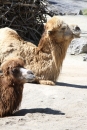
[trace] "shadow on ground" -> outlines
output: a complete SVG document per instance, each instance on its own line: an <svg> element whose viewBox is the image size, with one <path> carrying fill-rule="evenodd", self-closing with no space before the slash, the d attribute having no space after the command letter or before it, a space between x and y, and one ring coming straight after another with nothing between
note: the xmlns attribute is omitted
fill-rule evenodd
<svg viewBox="0 0 87 130"><path fill-rule="evenodd" d="M87 85L79 85L66 83L60 82L56 82L56 85L60 86L71 87L78 88L87 89Z"/></svg>
<svg viewBox="0 0 87 130"><path fill-rule="evenodd" d="M50 108L34 108L32 109L22 109L14 113L13 116L24 116L29 113L42 113L46 114L59 115L64 115L66 114L58 110L54 110Z"/></svg>

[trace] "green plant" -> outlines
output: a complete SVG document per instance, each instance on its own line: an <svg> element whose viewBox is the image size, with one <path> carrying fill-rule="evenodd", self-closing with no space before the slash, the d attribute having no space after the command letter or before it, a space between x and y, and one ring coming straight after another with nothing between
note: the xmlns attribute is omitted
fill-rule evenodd
<svg viewBox="0 0 87 130"><path fill-rule="evenodd" d="M87 15L87 9L85 9L81 12L83 12L83 15Z"/></svg>

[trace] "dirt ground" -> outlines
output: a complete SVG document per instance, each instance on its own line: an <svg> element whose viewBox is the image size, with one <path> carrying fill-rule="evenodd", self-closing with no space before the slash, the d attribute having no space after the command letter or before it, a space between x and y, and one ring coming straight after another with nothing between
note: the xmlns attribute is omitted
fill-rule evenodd
<svg viewBox="0 0 87 130"><path fill-rule="evenodd" d="M56 86L39 85L33 84L25 84L24 89L23 98L20 109L18 112L16 112L14 116L10 117L0 118L0 130L11 130L9 129L16 130L42 130L86 130L87 128L87 62L82 61L82 56L78 55L79 56L71 56L67 54L66 58L65 58L62 70Z"/></svg>
<svg viewBox="0 0 87 130"><path fill-rule="evenodd" d="M83 61L82 56L83 55L76 55L78 56L69 55L67 52L67 55L64 61L63 67L59 78L58 81L55 86L31 84L28 83L24 85L23 99L20 108L20 110L10 117L0 118L0 130L26 130L86 130L87 128L87 62Z"/></svg>

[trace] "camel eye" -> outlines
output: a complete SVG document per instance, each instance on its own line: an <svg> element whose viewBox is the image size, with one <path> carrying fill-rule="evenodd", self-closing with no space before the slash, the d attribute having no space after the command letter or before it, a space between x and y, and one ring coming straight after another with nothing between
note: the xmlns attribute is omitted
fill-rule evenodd
<svg viewBox="0 0 87 130"><path fill-rule="evenodd" d="M60 29L63 31L67 28L65 26Z"/></svg>
<svg viewBox="0 0 87 130"><path fill-rule="evenodd" d="M14 74L16 74L20 71L16 68L14 68L10 71Z"/></svg>
<svg viewBox="0 0 87 130"><path fill-rule="evenodd" d="M61 28L62 31L66 30L68 26L64 23Z"/></svg>

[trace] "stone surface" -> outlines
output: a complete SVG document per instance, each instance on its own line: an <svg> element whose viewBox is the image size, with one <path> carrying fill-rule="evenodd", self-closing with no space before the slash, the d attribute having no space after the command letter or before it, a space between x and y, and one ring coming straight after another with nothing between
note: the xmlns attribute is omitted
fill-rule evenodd
<svg viewBox="0 0 87 130"><path fill-rule="evenodd" d="M69 47L69 50L70 54L75 55L76 54L87 53L87 38L84 38L82 37L78 39L74 39L71 43Z"/></svg>
<svg viewBox="0 0 87 130"><path fill-rule="evenodd" d="M84 57L83 55L83 61L87 61L87 53Z"/></svg>
<svg viewBox="0 0 87 130"><path fill-rule="evenodd" d="M48 0L50 4L49 6L50 10L52 10L57 14L64 15L68 14L69 15L74 15L79 14L80 10L86 9L87 7L87 0L75 0L77 1L73 0Z"/></svg>

